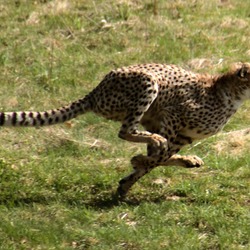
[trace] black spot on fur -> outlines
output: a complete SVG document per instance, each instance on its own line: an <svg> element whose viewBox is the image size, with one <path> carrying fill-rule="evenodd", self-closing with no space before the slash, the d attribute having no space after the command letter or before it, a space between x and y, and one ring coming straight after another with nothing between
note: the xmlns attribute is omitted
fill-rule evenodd
<svg viewBox="0 0 250 250"><path fill-rule="evenodd" d="M13 112L12 117L12 125L15 126L17 122L17 113L15 112Z"/></svg>
<svg viewBox="0 0 250 250"><path fill-rule="evenodd" d="M49 124L52 124L53 120L52 118L49 118L48 121Z"/></svg>

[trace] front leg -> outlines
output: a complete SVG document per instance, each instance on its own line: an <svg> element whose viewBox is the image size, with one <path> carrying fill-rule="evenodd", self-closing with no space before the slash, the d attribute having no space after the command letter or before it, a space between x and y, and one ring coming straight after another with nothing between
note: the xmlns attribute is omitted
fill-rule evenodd
<svg viewBox="0 0 250 250"><path fill-rule="evenodd" d="M145 143L153 145L153 147L155 150L155 152L159 152L159 150L160 150L167 147L167 140L163 137L162 136L155 133L151 133L147 131L139 131L136 129L132 128L130 132L130 130L126 130L122 127L121 131L119 133L119 137L125 140L133 142L141 143Z"/></svg>

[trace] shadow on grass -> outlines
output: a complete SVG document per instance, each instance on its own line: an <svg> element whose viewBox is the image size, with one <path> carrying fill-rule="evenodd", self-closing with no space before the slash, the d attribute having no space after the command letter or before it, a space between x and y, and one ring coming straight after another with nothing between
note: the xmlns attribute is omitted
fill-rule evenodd
<svg viewBox="0 0 250 250"><path fill-rule="evenodd" d="M148 193L144 193L136 195L130 194L123 198L118 197L116 193L113 193L107 192L105 196L101 196L91 197L93 198L88 201L83 203L87 206L91 207L94 209L109 209L116 206L137 206L141 204L150 203L150 204L154 203L157 204L168 201L169 202L184 202L189 203L194 201L192 198L188 197L178 197L178 199L172 199L172 196L167 196L170 194L160 193L149 195Z"/></svg>
<svg viewBox="0 0 250 250"><path fill-rule="evenodd" d="M166 196L162 194L158 194L153 197L146 194L142 194L137 197L133 195L128 195L127 197L123 198L118 197L114 192L104 191L99 194L86 197L74 197L70 198L61 196L57 197L44 197L44 196L18 197L7 199L0 200L0 205L10 207L14 207L31 206L34 204L41 204L46 206L55 203L60 203L72 207L79 207L83 206L91 208L95 210L104 209L111 209L118 206L137 206L143 203L160 203L166 200Z"/></svg>
<svg viewBox="0 0 250 250"><path fill-rule="evenodd" d="M76 184L72 186L65 186L55 189L55 186L50 186L46 188L42 189L35 188L31 191L30 189L26 190L14 190L0 194L0 205L11 207L28 206L32 206L32 204L41 204L46 206L51 204L56 203L72 207L79 207L83 206L91 208L95 210L102 209L111 209L118 206L137 206L143 203L154 203L158 204L164 202L184 202L188 203L193 202L192 198L185 192L170 192L166 190L149 188L146 192L144 189L129 192L128 195L123 198L119 197L116 193L116 191L113 185L103 185L103 183L94 183L96 184L91 186L85 185L76 189Z"/></svg>

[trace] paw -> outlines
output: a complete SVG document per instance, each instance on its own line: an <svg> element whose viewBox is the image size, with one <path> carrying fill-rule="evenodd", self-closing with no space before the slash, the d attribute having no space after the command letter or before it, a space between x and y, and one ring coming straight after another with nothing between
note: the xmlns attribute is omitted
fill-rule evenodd
<svg viewBox="0 0 250 250"><path fill-rule="evenodd" d="M165 149L168 147L167 140L167 139L157 134L152 134L152 138L151 136L153 142L153 146L160 149L160 150Z"/></svg>
<svg viewBox="0 0 250 250"><path fill-rule="evenodd" d="M183 156L182 159L185 164L185 167L188 168L193 168L197 167L196 168L201 166L205 164L204 163L199 157L195 156Z"/></svg>
<svg viewBox="0 0 250 250"><path fill-rule="evenodd" d="M118 188L117 189L115 197L123 199L126 195L128 191L128 190L123 189L123 187L119 184Z"/></svg>
<svg viewBox="0 0 250 250"><path fill-rule="evenodd" d="M119 185L117 189L116 196L121 198L122 200L125 197L129 190L131 186L130 182L130 178L129 177L131 176L128 176L124 178L119 181Z"/></svg>

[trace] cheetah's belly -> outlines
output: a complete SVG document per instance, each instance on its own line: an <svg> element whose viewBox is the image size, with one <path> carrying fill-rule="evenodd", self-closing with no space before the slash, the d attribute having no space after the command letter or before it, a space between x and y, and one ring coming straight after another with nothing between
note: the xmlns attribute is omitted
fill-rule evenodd
<svg viewBox="0 0 250 250"><path fill-rule="evenodd" d="M214 135L220 131L223 127L222 125L221 127L211 128L202 129L204 128L194 128L192 129L186 128L180 131L179 134L186 137L189 137L194 140L200 140L211 136Z"/></svg>

